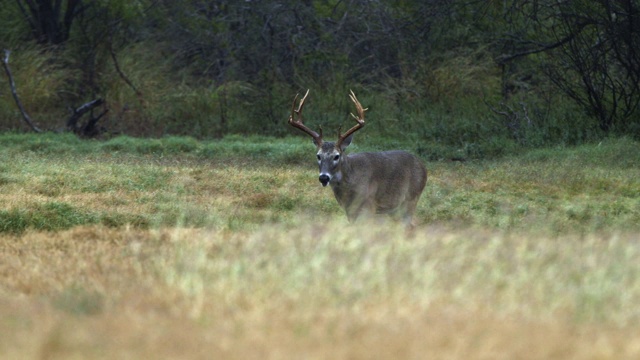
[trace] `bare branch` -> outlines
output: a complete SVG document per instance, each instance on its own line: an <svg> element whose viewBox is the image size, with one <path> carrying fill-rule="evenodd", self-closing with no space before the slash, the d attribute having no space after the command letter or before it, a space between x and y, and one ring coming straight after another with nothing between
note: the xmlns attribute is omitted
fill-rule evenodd
<svg viewBox="0 0 640 360"><path fill-rule="evenodd" d="M92 116L91 118L81 130L81 135L87 137L93 137L101 133L103 131L102 130L96 127L97 122L105 115L108 113L109 109L105 109L104 111L97 116Z"/></svg>
<svg viewBox="0 0 640 360"><path fill-rule="evenodd" d="M124 82L135 92L141 104L144 106L143 96L142 92L138 90L129 78L124 74L119 65L115 51L113 48L113 36L111 36L111 40L109 42L109 46L108 46L111 57L113 61L114 65L116 71Z"/></svg>
<svg viewBox="0 0 640 360"><path fill-rule="evenodd" d="M531 119L530 119L528 114L528 110L525 103L523 102L518 103L520 104L523 110L524 115L524 119L527 121L527 125L531 125L532 123Z"/></svg>
<svg viewBox="0 0 640 360"><path fill-rule="evenodd" d="M5 71L9 80L11 91L14 99L21 113L24 120L31 129L36 132L42 132L42 130L37 127L26 112L18 96L14 79L10 70L9 66L9 62L10 50L5 49L5 55L2 60Z"/></svg>
<svg viewBox="0 0 640 360"><path fill-rule="evenodd" d="M555 49L568 43L574 39L586 26L593 24L590 22L584 22L578 26L576 30L557 42L544 44L545 43L537 43L535 48L525 50L511 54L504 54L496 58L496 61L500 64L504 64L515 59L526 56L530 55L544 52Z"/></svg>
<svg viewBox="0 0 640 360"><path fill-rule="evenodd" d="M67 122L67 128L72 131L77 133L80 130L77 124L79 119L86 113L92 110L96 107L102 105L104 102L103 98L99 98L86 103L75 109L71 108L72 114ZM98 119L104 115L103 113Z"/></svg>

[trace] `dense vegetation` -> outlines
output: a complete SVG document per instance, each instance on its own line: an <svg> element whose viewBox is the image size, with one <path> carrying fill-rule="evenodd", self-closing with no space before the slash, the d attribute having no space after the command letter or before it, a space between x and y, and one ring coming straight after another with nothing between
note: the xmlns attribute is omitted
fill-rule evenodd
<svg viewBox="0 0 640 360"><path fill-rule="evenodd" d="M413 142L420 153L431 158L482 157L511 153L518 149L554 145L578 144L610 136L639 135L640 31L639 1L472 1L468 0L396 1L335 0L279 1L206 1L118 0L84 1L6 1L0 9L0 44L11 52L8 59L20 99L38 127L54 131L68 126L69 110L96 99L105 100L88 118L107 113L98 123L103 136L116 133L140 136L187 135L203 139L218 138L231 134L282 136L293 132L284 124L294 93L312 88L307 114L309 125L336 128L349 119L348 89L354 89L364 106L370 106L367 135L390 141L399 137ZM0 129L25 130L4 76L0 82Z"/></svg>

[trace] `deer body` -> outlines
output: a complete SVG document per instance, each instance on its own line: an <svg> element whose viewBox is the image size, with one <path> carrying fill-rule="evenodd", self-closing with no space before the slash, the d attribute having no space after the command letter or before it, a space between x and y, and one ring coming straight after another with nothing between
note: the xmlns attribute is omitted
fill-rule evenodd
<svg viewBox="0 0 640 360"><path fill-rule="evenodd" d="M427 180L427 171L420 159L410 153L399 150L376 152L365 152L346 155L345 150L350 144L353 138L353 133L364 126L364 110L352 92L350 96L357 108L358 116L352 115L358 123L344 134L340 134L337 142L323 142L321 130L319 134L305 127L301 120L302 107L307 96L308 90L295 111L296 96L289 123L293 126L311 135L317 148L317 156L319 168L319 180L323 186L330 185L339 204L345 211L349 220L353 221L364 215L387 214L404 220L407 224L411 225L412 217Z"/></svg>
<svg viewBox="0 0 640 360"><path fill-rule="evenodd" d="M427 175L426 170L418 158L404 151L386 151L374 153L360 153L344 156L340 166L338 175L330 181L330 185L339 204L345 209L348 219L352 221L363 215L386 214L401 218L410 223L419 198L426 184Z"/></svg>

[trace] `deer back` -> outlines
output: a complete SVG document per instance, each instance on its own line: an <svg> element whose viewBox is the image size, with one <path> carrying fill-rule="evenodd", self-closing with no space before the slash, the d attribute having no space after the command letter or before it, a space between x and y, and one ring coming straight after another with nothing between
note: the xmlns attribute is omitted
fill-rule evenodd
<svg viewBox="0 0 640 360"><path fill-rule="evenodd" d="M427 171L420 159L405 151L395 150L380 152L367 152L351 154L344 157L339 170L341 174L336 181L332 181L331 185L337 201L346 210L349 217L357 217L361 211L381 214L396 212L403 213L412 212L425 186L427 179Z"/></svg>

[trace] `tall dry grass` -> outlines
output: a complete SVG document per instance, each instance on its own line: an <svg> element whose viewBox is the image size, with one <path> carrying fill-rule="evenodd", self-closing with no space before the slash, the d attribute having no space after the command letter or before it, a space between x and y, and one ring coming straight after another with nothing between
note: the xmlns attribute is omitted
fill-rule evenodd
<svg viewBox="0 0 640 360"><path fill-rule="evenodd" d="M559 238L513 235L484 230L453 231L433 226L420 227L414 237L405 239L403 231L387 225L346 225L341 221L324 219L326 223L307 223L290 229L268 224L254 231L236 232L181 228L158 230L110 229L101 226L81 227L54 233L30 232L19 237L1 237L2 291L0 355L7 358L357 358L503 358L564 359L568 358L631 359L640 355L637 305L640 295L640 258L636 236L619 234L608 238L567 236Z"/></svg>
<svg viewBox="0 0 640 360"><path fill-rule="evenodd" d="M107 142L84 142L68 136L3 135L0 150L0 289L0 357L11 358L477 358L576 358L633 359L639 355L640 277L638 156L631 152L638 144L624 139L571 149L547 149L498 160L461 163L429 162L429 183L417 211L418 228L410 235L397 224L375 221L349 225L331 194L318 185L311 144L306 139L281 141L258 137L249 142L236 137L208 144L184 137L149 140L117 138Z"/></svg>

